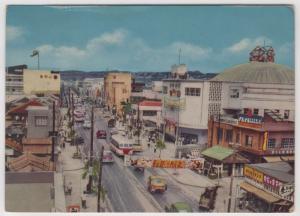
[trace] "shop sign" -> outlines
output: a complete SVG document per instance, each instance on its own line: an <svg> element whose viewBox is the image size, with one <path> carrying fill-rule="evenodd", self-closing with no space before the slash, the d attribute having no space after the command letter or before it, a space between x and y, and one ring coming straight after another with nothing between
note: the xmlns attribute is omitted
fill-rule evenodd
<svg viewBox="0 0 300 216"><path fill-rule="evenodd" d="M249 117L248 115L241 114L239 117L238 122L239 120L239 125L245 126L249 127L260 128L262 124L262 119L264 119L260 116L253 116Z"/></svg>
<svg viewBox="0 0 300 216"><path fill-rule="evenodd" d="M254 180L260 183L263 183L264 176L263 173L256 170L248 166L245 166L244 169L244 176Z"/></svg>
<svg viewBox="0 0 300 216"><path fill-rule="evenodd" d="M274 188L278 188L282 183L276 179L272 177L265 175L264 176L264 184L270 186Z"/></svg>
<svg viewBox="0 0 300 216"><path fill-rule="evenodd" d="M166 160L157 159L153 160L153 162L152 167L155 168L185 168L185 161L181 160Z"/></svg>
<svg viewBox="0 0 300 216"><path fill-rule="evenodd" d="M294 185L292 184L284 184L285 185L281 185L279 188L279 195L283 197L287 196L294 192Z"/></svg>

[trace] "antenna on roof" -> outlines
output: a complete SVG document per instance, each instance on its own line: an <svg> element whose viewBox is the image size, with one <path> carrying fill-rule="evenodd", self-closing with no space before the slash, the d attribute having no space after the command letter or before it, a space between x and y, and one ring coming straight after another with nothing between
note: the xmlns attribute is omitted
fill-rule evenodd
<svg viewBox="0 0 300 216"><path fill-rule="evenodd" d="M181 48L179 48L179 56L178 54L179 62L179 66L180 64L181 52Z"/></svg>

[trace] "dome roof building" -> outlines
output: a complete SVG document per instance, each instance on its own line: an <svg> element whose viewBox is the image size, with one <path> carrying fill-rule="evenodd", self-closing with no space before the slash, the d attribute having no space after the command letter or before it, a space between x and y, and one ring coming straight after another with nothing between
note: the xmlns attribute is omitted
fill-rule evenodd
<svg viewBox="0 0 300 216"><path fill-rule="evenodd" d="M237 65L231 68L226 69L210 81L236 82L258 83L263 84L294 84L295 80L295 75L294 70L284 65L276 64L272 62L259 62L253 61L248 63L244 64Z"/></svg>

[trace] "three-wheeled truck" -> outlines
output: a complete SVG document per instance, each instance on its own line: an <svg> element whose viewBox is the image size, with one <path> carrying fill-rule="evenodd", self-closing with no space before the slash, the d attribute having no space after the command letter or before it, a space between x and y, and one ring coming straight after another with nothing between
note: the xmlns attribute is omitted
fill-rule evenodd
<svg viewBox="0 0 300 216"><path fill-rule="evenodd" d="M217 194L217 190L219 186L214 186L212 187L206 187L204 193L201 194L199 202L199 210L206 211L211 211L215 208L214 207Z"/></svg>

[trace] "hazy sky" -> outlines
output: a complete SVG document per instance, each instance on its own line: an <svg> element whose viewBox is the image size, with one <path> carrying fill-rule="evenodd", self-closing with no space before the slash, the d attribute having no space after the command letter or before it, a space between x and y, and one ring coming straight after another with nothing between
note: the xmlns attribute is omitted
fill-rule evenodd
<svg viewBox="0 0 300 216"><path fill-rule="evenodd" d="M275 49L276 57L276 63L288 65L294 69L294 13L292 8L281 6L277 7L217 6L93 6L88 7L26 6L8 6L6 24L6 65L26 64L31 68L37 68L37 59L29 57L33 49L38 49L40 53L40 68L62 70L73 69L90 71L112 69L135 71L169 71L172 64L178 63L178 51L180 47L182 51L181 63L187 63L189 70L199 70L205 73L210 72L220 72L224 69L234 65L248 62L250 51L257 45L272 45Z"/></svg>

